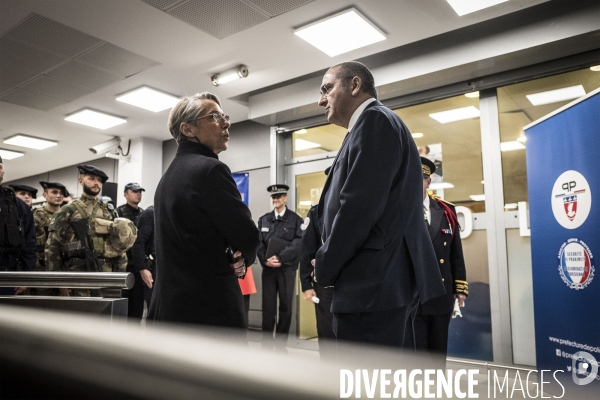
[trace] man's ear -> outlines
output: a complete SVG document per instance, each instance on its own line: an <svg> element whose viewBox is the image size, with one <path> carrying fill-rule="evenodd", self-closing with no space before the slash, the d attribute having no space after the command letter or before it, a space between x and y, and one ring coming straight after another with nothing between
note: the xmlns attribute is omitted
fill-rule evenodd
<svg viewBox="0 0 600 400"><path fill-rule="evenodd" d="M362 80L357 76L356 76L352 78L350 85L351 89L351 93L353 96L357 96L361 91L362 87Z"/></svg>
<svg viewBox="0 0 600 400"><path fill-rule="evenodd" d="M42 194L42 196L45 198L43 199L47 199L48 194L47 193L45 190Z"/></svg>

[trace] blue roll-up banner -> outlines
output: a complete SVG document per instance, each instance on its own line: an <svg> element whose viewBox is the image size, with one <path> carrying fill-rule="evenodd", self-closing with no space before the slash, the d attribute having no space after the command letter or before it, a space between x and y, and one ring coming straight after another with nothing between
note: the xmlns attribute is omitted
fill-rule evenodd
<svg viewBox="0 0 600 400"><path fill-rule="evenodd" d="M241 195L243 203L249 206L249 173L231 173L234 179L237 187Z"/></svg>
<svg viewBox="0 0 600 400"><path fill-rule="evenodd" d="M525 127L530 218L537 370L564 371L556 373L556 379L548 372L542 379L538 371L538 380L545 380L544 392L558 396L564 391L564 398L597 398L600 393L600 375L597 370L600 359L600 278L595 255L600 256L600 88Z"/></svg>

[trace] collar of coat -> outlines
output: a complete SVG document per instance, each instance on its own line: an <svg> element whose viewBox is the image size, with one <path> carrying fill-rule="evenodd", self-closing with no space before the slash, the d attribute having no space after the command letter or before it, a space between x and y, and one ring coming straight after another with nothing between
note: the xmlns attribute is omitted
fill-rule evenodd
<svg viewBox="0 0 600 400"><path fill-rule="evenodd" d="M218 159L218 156L211 150L203 144L196 142L184 141L179 144L177 154L198 154L213 158Z"/></svg>
<svg viewBox="0 0 600 400"><path fill-rule="evenodd" d="M284 212L281 217L281 220L286 221L287 221L289 213L289 209L286 208ZM275 221L276 220L275 211L274 209L270 214L270 218L271 222Z"/></svg>

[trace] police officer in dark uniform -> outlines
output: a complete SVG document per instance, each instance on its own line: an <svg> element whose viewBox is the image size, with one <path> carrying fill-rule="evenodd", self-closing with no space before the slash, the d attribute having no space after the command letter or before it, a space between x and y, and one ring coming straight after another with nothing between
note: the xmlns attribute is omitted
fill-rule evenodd
<svg viewBox="0 0 600 400"><path fill-rule="evenodd" d="M445 201L438 197L426 194L431 182L430 176L436 171L435 164L425 157L421 157L423 176L424 219L428 225L429 232L437 258L446 291L445 295L430 300L418 306L413 322L414 332L414 346L417 351L426 351L433 355L445 364L445 360L447 352L448 330L456 298L462 307L468 292L468 284L466 280L466 272L460 235L460 230L454 205ZM410 329L409 323L406 329Z"/></svg>
<svg viewBox="0 0 600 400"><path fill-rule="evenodd" d="M276 349L284 351L291 322L294 287L302 237L301 226L303 222L301 217L286 207L288 186L282 184L270 185L267 190L271 195L274 210L262 216L257 223L261 236L261 241L257 252L257 256L263 268L262 275L262 311L263 347L270 348L273 344L273 331L275 327L275 322L277 318L276 343ZM279 296L279 312L277 317L277 302ZM280 239L284 241L271 239Z"/></svg>
<svg viewBox="0 0 600 400"><path fill-rule="evenodd" d="M139 272L134 266L134 259L132 253L132 248L126 252L128 261L126 271L134 273L135 281L133 288L129 290L124 291L124 295L128 298L128 318L131 319L141 320L143 314L144 300L144 284ZM142 192L146 190L137 183L128 183L125 187L124 192L124 196L126 200L126 204L122 205L117 208L117 212L120 217L130 219L137 227L138 219L143 209L139 207L142 197Z"/></svg>
<svg viewBox="0 0 600 400"><path fill-rule="evenodd" d="M136 277L136 285L137 283L137 276L140 276L143 287L143 297L142 301L146 302L148 309L150 305L153 289L153 284L156 277L156 256L154 242L154 207L150 206L142 212L139 216L137 223L138 232L136 240L131 250L133 261L133 265Z"/></svg>
<svg viewBox="0 0 600 400"><path fill-rule="evenodd" d="M20 184L15 185L9 185L15 192L17 197L19 198L24 202L31 208L33 199L36 199L38 190L36 188L26 185Z"/></svg>
<svg viewBox="0 0 600 400"><path fill-rule="evenodd" d="M304 299L315 304L317 330L319 343L319 353L322 360L331 360L335 357L336 347L336 340L333 328L333 315L330 310L333 296L333 287L322 287L315 281L314 274L314 267L311 262L315 257L317 251L322 244L318 218L318 205L311 206L311 208L302 226L303 234L300 259L300 280Z"/></svg>
<svg viewBox="0 0 600 400"><path fill-rule="evenodd" d="M3 161L0 156L0 228L4 234L0 236L0 271L34 271L36 259L36 243L35 228L32 213L30 209L21 199L17 198L13 190L2 186L2 182L4 175ZM27 290L23 287L16 288L0 288L0 295L10 295L21 294Z"/></svg>

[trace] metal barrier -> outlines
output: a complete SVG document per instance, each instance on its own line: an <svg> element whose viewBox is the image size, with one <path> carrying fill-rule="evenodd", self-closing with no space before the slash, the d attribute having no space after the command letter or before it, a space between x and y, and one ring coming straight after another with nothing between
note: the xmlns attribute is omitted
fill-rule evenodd
<svg viewBox="0 0 600 400"><path fill-rule="evenodd" d="M102 288L119 289L130 289L133 287L135 278L132 273L121 273L117 272L113 273L99 272L50 272L28 271L24 272L0 271L0 287L37 287L66 288L98 289Z"/></svg>

